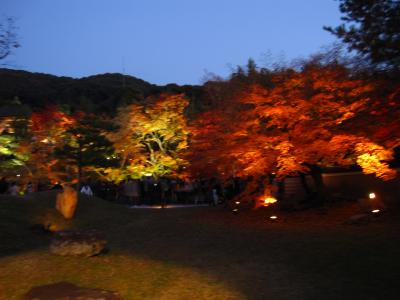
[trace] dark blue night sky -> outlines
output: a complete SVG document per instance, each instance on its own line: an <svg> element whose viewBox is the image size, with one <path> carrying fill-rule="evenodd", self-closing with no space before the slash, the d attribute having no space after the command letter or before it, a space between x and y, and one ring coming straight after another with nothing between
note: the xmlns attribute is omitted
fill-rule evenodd
<svg viewBox="0 0 400 300"><path fill-rule="evenodd" d="M198 84L208 71L224 76L230 72L230 66L244 65L249 57L253 57L261 67L265 64L265 57L272 56L276 60L297 58L307 56L334 42L336 38L322 29L322 25L339 25L338 1L330 0L195 0L32 0L1 0L0 15L15 17L21 46L8 61L14 68L66 76L79 77L108 72L123 72L157 84L174 82L181 84Z"/></svg>

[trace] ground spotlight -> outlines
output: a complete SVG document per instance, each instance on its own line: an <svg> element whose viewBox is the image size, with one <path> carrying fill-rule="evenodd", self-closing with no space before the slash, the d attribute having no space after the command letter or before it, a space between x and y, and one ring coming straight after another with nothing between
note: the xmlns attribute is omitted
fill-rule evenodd
<svg viewBox="0 0 400 300"><path fill-rule="evenodd" d="M276 215L271 215L269 218L270 221L273 222L277 222L278 218Z"/></svg>

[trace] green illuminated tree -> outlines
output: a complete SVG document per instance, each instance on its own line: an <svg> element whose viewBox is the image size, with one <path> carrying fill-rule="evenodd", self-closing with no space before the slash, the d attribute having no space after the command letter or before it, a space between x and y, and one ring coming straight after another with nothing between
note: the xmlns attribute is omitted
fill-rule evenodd
<svg viewBox="0 0 400 300"><path fill-rule="evenodd" d="M11 170L18 168L25 167L25 162L29 158L29 153L24 146L23 141L25 136L26 130L26 120L21 120L17 118L11 117L3 117L0 121L0 173L6 173Z"/></svg>
<svg viewBox="0 0 400 300"><path fill-rule="evenodd" d="M24 167L25 162L28 158L28 154L20 150L20 145L17 138L10 134L4 133L0 135L0 170L5 171L18 167Z"/></svg>

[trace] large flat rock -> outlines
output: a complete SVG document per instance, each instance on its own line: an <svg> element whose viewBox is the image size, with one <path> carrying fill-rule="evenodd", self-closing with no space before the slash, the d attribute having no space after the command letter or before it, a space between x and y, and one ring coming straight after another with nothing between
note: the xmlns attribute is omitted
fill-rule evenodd
<svg viewBox="0 0 400 300"><path fill-rule="evenodd" d="M82 231L61 231L56 233L52 239L50 246L50 251L54 254L65 256L86 256L88 257L100 254L104 249L107 243L103 235L97 231L93 230L88 230Z"/></svg>
<svg viewBox="0 0 400 300"><path fill-rule="evenodd" d="M83 288L67 282L61 282L32 288L24 297L23 300L122 300L118 293L115 292L98 289Z"/></svg>

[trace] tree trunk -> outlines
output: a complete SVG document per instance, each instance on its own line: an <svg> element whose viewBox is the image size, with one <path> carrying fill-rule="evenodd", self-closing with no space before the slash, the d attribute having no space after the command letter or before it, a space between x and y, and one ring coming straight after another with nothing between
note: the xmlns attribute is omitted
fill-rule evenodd
<svg viewBox="0 0 400 300"><path fill-rule="evenodd" d="M312 193L312 189L309 186L306 179L306 175L304 173L300 173L299 175L300 177L300 181L303 188L307 195L308 198Z"/></svg>
<svg viewBox="0 0 400 300"><path fill-rule="evenodd" d="M78 175L77 190L79 193L81 185L82 171L82 167L80 163L78 161Z"/></svg>
<svg viewBox="0 0 400 300"><path fill-rule="evenodd" d="M326 200L326 190L324 182L323 183L322 171L320 167L315 165L311 165L313 166L309 166L310 170L310 174L314 182L316 190L316 194L314 200L316 205L319 206L324 204Z"/></svg>

